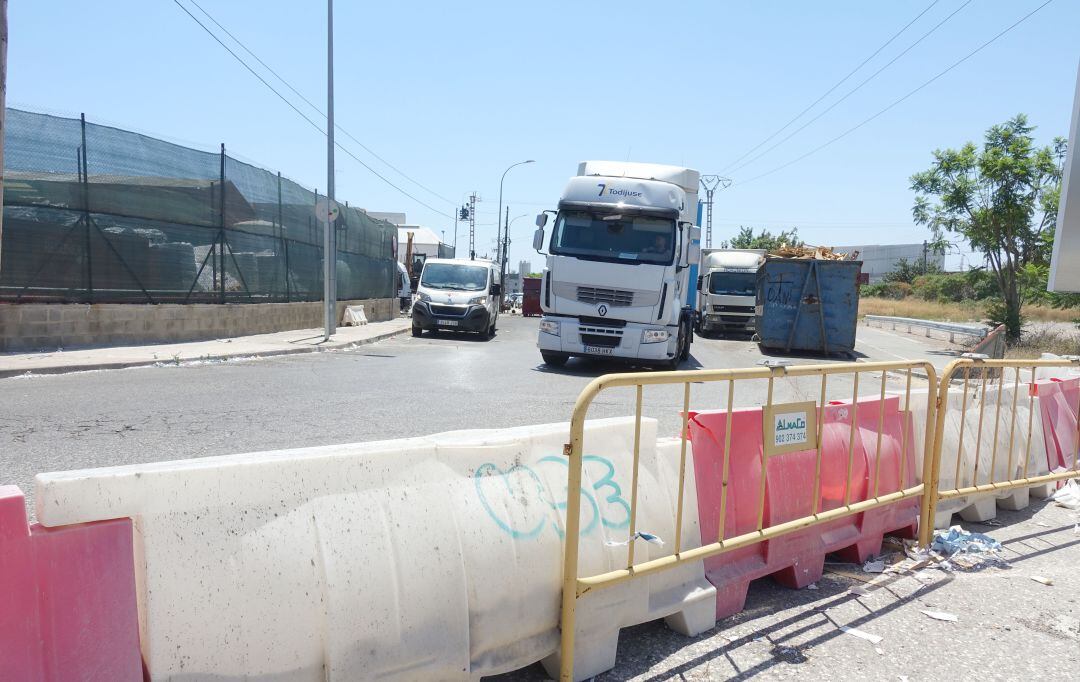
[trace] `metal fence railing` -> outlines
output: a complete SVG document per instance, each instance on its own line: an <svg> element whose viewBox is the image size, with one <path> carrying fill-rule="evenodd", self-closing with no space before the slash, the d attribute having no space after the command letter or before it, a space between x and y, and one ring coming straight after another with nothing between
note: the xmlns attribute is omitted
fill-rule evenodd
<svg viewBox="0 0 1080 682"><path fill-rule="evenodd" d="M864 319L867 324L875 323L883 327L890 326L894 330L900 327L906 327L909 334L916 327L948 333L950 343L954 342L956 335L966 336L981 339L985 338L990 331L984 326L968 324L936 321L902 317L871 315L865 315Z"/></svg>
<svg viewBox="0 0 1080 682"><path fill-rule="evenodd" d="M1040 373L1064 369L1080 370L1080 360L1003 360L967 358L953 361L943 370L937 390L938 394L931 468L925 470L926 493L921 521L920 543L926 547L931 539L936 511L943 502L993 495L1000 495L1080 476L1080 376L1068 379L1040 379Z"/></svg>
<svg viewBox="0 0 1080 682"><path fill-rule="evenodd" d="M69 118L7 109L5 125L3 242L0 246L0 302L87 302L203 303L316 301L322 297L322 226L316 213L317 194L290 180L227 155L223 144L218 152L206 152L78 118ZM344 204L334 224L338 232L338 299L388 298L394 296L396 227Z"/></svg>
<svg viewBox="0 0 1080 682"><path fill-rule="evenodd" d="M571 416L570 441L564 448L568 461L567 491L579 490L582 485L585 422L591 405L601 393L622 387L634 390L635 431L629 510L629 541L623 566L597 575L578 576L582 502L579 495L567 495L561 626L561 680L573 680L576 610L578 599L590 592L775 538L803 529L922 495L923 484L908 485L904 469L910 453L918 451L928 457L933 453L930 428L920 449L908 424L910 412L919 411L926 424L934 424L935 394L928 392L924 404L912 405L912 370L917 369L936 385L936 371L929 362L870 362L864 363L606 375L593 380L578 397ZM764 415L774 415L774 408L788 410L801 409L805 424L803 452L816 451L815 474L804 481L813 504L803 516L766 524L765 498L770 459L785 457L784 437L762 437L760 487L758 491L756 528L727 537L724 517L729 513L732 457L732 420L737 402L752 405ZM637 532L640 437L644 388L666 385L681 388L679 484L676 494L674 547L670 554L647 560L638 560L633 541ZM700 546L687 547L682 534L692 386L702 384L699 391L718 382L726 382L726 421L719 498L719 532L716 538L702 538ZM900 472L895 490L879 490L882 449L881 431L886 402L887 384L895 381L892 392L903 396ZM869 420L878 426L876 460L866 468L873 467L873 487L853 500L853 464L860 407L869 399L880 412ZM843 445L833 436L826 455L823 435L830 388L850 399L849 424ZM793 404L778 403L777 382L809 378L816 399ZM830 471L846 471L841 493L835 489L828 509L822 504L823 456L842 461ZM746 396L740 401L739 390L763 390L766 397ZM868 375L877 379L860 387L859 377ZM696 479L697 489L716 483ZM927 470L932 464L924 459L922 469ZM759 452L735 454L756 457ZM762 417L762 425L773 422ZM868 461L872 447L866 447Z"/></svg>

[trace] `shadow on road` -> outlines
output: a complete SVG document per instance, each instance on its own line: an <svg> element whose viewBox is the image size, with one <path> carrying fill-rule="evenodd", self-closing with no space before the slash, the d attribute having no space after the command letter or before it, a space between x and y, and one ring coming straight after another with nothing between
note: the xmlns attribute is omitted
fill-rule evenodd
<svg viewBox="0 0 1080 682"><path fill-rule="evenodd" d="M534 368L536 372L593 378L607 374L618 374L648 371L668 371L663 367L645 364L636 364L631 361L624 361L575 356L569 359L564 367L554 367L541 363ZM701 369L705 367L691 354L688 360L680 363L678 370L688 370Z"/></svg>

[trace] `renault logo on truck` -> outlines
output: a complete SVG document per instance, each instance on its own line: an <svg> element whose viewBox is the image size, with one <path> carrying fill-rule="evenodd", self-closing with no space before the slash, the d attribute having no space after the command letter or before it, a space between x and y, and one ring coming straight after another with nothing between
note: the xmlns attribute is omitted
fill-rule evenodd
<svg viewBox="0 0 1080 682"><path fill-rule="evenodd" d="M598 315L602 317L606 315L608 311L608 307L604 304L600 304L597 309Z"/></svg>

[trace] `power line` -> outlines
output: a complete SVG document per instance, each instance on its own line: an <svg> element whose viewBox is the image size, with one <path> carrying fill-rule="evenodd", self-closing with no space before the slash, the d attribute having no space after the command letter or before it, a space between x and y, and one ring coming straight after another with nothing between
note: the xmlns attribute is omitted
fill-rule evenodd
<svg viewBox="0 0 1080 682"><path fill-rule="evenodd" d="M326 114L285 79L233 34L195 0L188 0L196 7L220 29L258 62L262 66L322 117L326 118ZM436 197L448 203L456 206L456 202L450 200L427 187L404 172L379 155L355 137L338 123L334 128L340 131L364 150L409 181Z"/></svg>
<svg viewBox="0 0 1080 682"><path fill-rule="evenodd" d="M864 66L901 35L939 2L941 0L935 0L866 58L846 75L838 81L824 93L785 124L749 150L723 168L721 172L728 170L785 130L824 99Z"/></svg>
<svg viewBox="0 0 1080 682"><path fill-rule="evenodd" d="M836 101L798 128L759 154L737 166L734 170L738 170L751 164L778 147L818 120L848 98L905 55L972 2L971 0L965 2L896 56Z"/></svg>
<svg viewBox="0 0 1080 682"><path fill-rule="evenodd" d="M326 136L326 131L303 112L248 64L185 7L177 0L172 0L181 9L236 60L263 84L322 135ZM335 146L385 183L413 201L444 217L451 218L451 216L431 206L397 185L388 179L370 166L339 142L335 142Z"/></svg>
<svg viewBox="0 0 1080 682"><path fill-rule="evenodd" d="M1045 7L1054 0L1047 0L1002 31L939 73L871 116L821 145L790 161L766 172L737 183L736 186L741 186L757 180L782 170L812 155L849 135L884 114L951 71L1008 33Z"/></svg>

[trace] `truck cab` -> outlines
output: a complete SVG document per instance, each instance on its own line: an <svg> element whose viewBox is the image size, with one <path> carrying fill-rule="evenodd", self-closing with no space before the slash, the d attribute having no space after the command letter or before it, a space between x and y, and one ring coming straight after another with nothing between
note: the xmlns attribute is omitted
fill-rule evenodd
<svg viewBox="0 0 1080 682"><path fill-rule="evenodd" d="M708 249L702 251L698 286L697 321L698 333L704 335L729 331L749 333L755 330L755 305L757 273L766 256L766 251L761 249Z"/></svg>
<svg viewBox="0 0 1080 682"><path fill-rule="evenodd" d="M589 161L579 165L578 175L569 179L556 210L538 215L534 247L547 257L539 294L542 312L538 343L544 363L558 367L574 356L606 357L674 368L688 357L692 334L693 312L687 300L689 263L696 260L700 230L693 223L699 174L690 169L652 164ZM555 217L548 240L545 229L553 212Z"/></svg>

